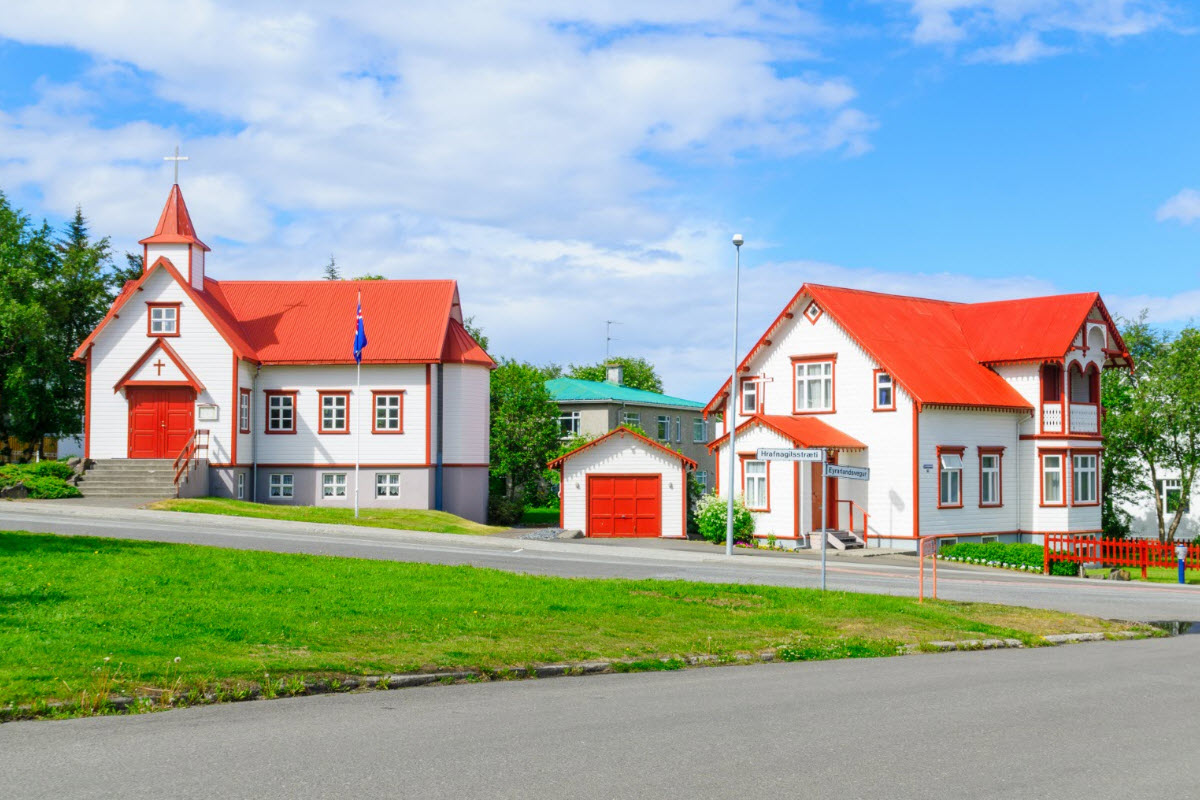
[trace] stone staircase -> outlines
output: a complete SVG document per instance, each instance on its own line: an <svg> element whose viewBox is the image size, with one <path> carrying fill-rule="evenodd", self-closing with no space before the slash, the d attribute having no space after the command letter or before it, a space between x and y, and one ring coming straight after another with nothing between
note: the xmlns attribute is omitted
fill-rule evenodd
<svg viewBox="0 0 1200 800"><path fill-rule="evenodd" d="M827 543L831 548L842 550L861 549L865 546L863 541L857 534L841 530L827 530L828 537ZM814 547L820 548L820 541L819 536L815 538Z"/></svg>
<svg viewBox="0 0 1200 800"><path fill-rule="evenodd" d="M176 496L173 459L110 459L93 461L91 466L79 480L77 487L85 497L145 497L168 498Z"/></svg>

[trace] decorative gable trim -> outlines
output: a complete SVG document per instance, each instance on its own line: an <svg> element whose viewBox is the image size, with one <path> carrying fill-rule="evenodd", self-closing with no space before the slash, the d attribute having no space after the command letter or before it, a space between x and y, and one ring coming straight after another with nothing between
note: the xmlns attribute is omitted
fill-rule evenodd
<svg viewBox="0 0 1200 800"><path fill-rule="evenodd" d="M204 391L205 387L195 374L171 346L168 342L160 338L155 341L118 381L113 388L114 394L127 386L167 386L184 385L189 386L199 393ZM149 361L156 351L163 351L185 377L184 381L134 381L130 379Z"/></svg>
<svg viewBox="0 0 1200 800"><path fill-rule="evenodd" d="M629 435L651 447L681 461L684 465L689 465L694 469L698 463L680 453L635 432L624 426L620 426L606 434L582 445L554 459L547 464L547 468L557 468L562 466L568 459L581 452L597 445L615 436Z"/></svg>

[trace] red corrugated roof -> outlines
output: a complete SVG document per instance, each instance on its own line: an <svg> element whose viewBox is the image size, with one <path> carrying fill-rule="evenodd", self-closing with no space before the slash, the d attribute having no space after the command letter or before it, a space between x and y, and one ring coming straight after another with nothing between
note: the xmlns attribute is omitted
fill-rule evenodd
<svg viewBox="0 0 1200 800"><path fill-rule="evenodd" d="M737 427L738 436L750 425L761 425L774 430L790 440L797 447L828 448L842 450L858 450L868 448L864 443L816 417L808 416L754 415ZM725 434L709 444L709 450L713 449L729 435Z"/></svg>
<svg viewBox="0 0 1200 800"><path fill-rule="evenodd" d="M556 468L564 464L567 459L604 441L614 436L622 436L629 435L653 448L679 460L693 468L697 467L697 462L678 452L648 438L622 425L605 434L574 449L554 459L547 464L547 468Z"/></svg>
<svg viewBox="0 0 1200 800"><path fill-rule="evenodd" d="M359 291L368 344L363 352L363 363L440 363L450 335L451 309L457 302L457 286L454 280L302 281L205 281L206 294L233 317L262 363L353 363L352 344Z"/></svg>
<svg viewBox="0 0 1200 800"><path fill-rule="evenodd" d="M1063 359L1092 308L1098 306L1126 362L1129 356L1097 293L1072 294L974 304L966 304L810 284L800 289L740 364L743 371L783 323L804 311L797 306L803 297L810 297L857 341L880 366L919 403L998 408L1029 409L1029 403L1007 382L986 365L990 363ZM730 385L727 380L706 407L706 413L722 406Z"/></svg>
<svg viewBox="0 0 1200 800"><path fill-rule="evenodd" d="M179 243L194 244L207 251L211 249L198 239L179 186L175 184L171 190L153 235L138 242L142 244L161 243Z"/></svg>
<svg viewBox="0 0 1200 800"><path fill-rule="evenodd" d="M473 338L457 319L451 318L442 353L441 362L446 363L479 364L490 368L496 366L495 362Z"/></svg>

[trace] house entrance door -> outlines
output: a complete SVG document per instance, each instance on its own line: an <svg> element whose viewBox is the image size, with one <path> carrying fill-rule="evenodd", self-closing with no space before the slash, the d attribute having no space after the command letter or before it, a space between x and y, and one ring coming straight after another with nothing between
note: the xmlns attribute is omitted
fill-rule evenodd
<svg viewBox="0 0 1200 800"><path fill-rule="evenodd" d="M821 519L822 498L821 485L823 473L823 465L819 462L813 462L809 465L811 470L809 484L810 488L811 530L818 530L822 528ZM825 493L824 497L826 517L825 527L832 530L837 530L838 514L838 483L836 478L825 478ZM828 456L829 463L837 463L836 453L830 452Z"/></svg>
<svg viewBox="0 0 1200 800"><path fill-rule="evenodd" d="M130 387L126 390L129 411L128 434L128 458L173 458L179 454L192 435L194 427L194 413L195 391L188 387Z"/></svg>

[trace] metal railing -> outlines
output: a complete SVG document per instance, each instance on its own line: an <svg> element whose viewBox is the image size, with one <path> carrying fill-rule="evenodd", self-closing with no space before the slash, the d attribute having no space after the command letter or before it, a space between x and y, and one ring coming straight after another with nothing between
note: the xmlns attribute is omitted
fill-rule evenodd
<svg viewBox="0 0 1200 800"><path fill-rule="evenodd" d="M846 503L848 507L848 531L851 535L858 536L862 541L864 548L867 546L869 534L869 516L866 510L853 501L846 499L839 499L837 504ZM854 512L855 508L859 511L862 517L862 532L861 536L855 531L854 522Z"/></svg>
<svg viewBox="0 0 1200 800"><path fill-rule="evenodd" d="M210 433L209 429L196 429L175 459L173 466L174 470L174 483L177 495L182 481L186 480L193 464L198 464L202 450L206 458L209 445Z"/></svg>

